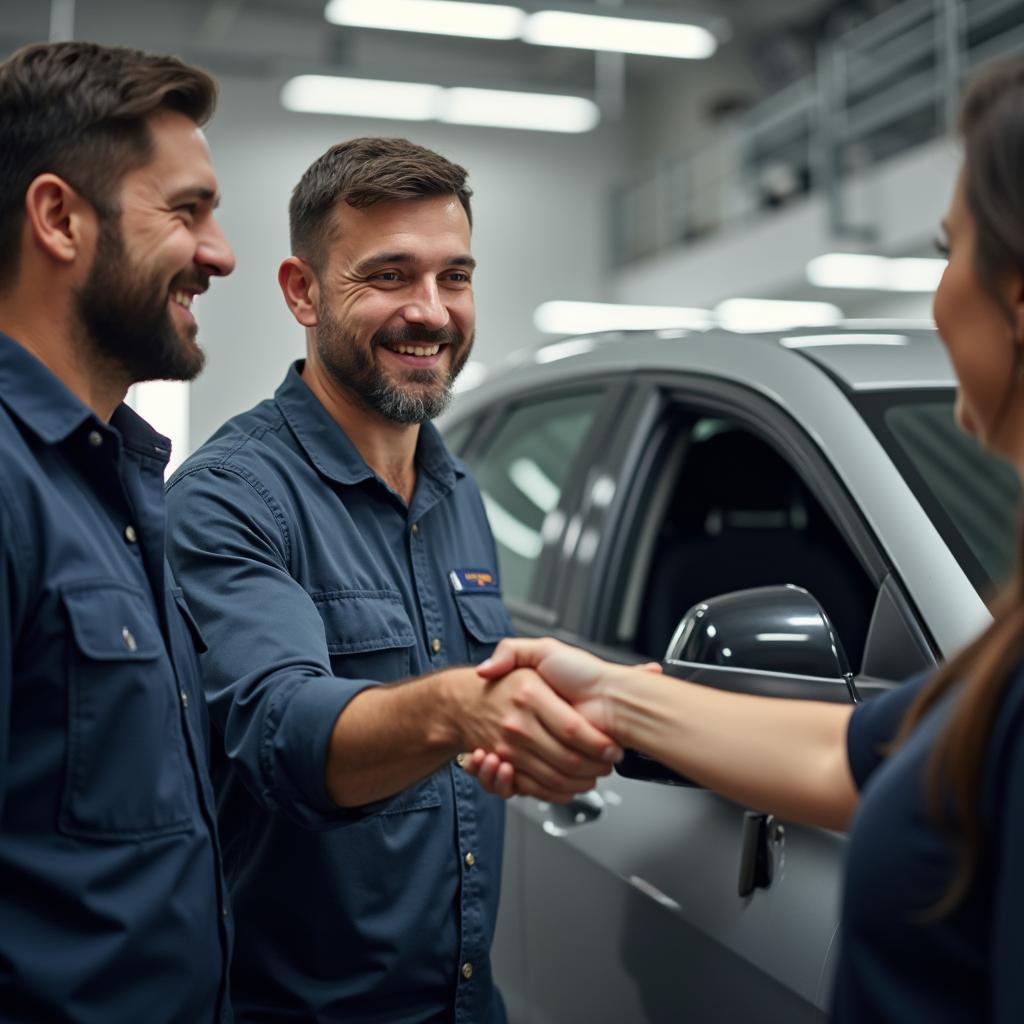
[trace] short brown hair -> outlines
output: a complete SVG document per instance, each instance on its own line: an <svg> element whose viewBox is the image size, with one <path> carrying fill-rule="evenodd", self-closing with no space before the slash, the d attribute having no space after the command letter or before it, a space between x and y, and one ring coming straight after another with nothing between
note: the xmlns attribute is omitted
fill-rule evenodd
<svg viewBox="0 0 1024 1024"><path fill-rule="evenodd" d="M472 223L470 198L473 193L466 183L468 174L465 169L430 150L401 138L359 138L333 146L308 168L293 191L289 206L290 232L292 252L317 268L321 265L325 245L330 241L333 209L340 200L355 208L365 208L384 201L407 200L433 196L455 195Z"/></svg>
<svg viewBox="0 0 1024 1024"><path fill-rule="evenodd" d="M152 145L146 123L149 117L162 110L177 110L202 126L212 114L216 103L216 84L208 74L173 57L82 42L26 45L0 65L0 289L16 274L26 189L37 176L50 171L64 179L95 207L102 218L117 213L116 192L124 174L149 160Z"/></svg>

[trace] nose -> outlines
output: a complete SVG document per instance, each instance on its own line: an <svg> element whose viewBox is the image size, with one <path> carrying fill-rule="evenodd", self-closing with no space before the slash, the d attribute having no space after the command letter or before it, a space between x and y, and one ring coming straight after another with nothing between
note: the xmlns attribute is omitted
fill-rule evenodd
<svg viewBox="0 0 1024 1024"><path fill-rule="evenodd" d="M435 280L430 278L419 285L402 310L402 316L407 322L417 324L429 330L437 330L446 326L451 318L447 307L442 300Z"/></svg>
<svg viewBox="0 0 1024 1024"><path fill-rule="evenodd" d="M196 262L207 270L213 276L226 276L234 270L236 261L234 251L220 227L211 217L208 224L198 242L196 257Z"/></svg>

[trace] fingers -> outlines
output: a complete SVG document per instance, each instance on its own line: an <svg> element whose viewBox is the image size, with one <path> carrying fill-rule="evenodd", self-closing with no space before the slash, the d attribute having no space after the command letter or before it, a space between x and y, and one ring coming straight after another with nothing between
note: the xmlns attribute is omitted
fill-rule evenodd
<svg viewBox="0 0 1024 1024"><path fill-rule="evenodd" d="M660 674L664 671L661 662L648 662L635 666L635 667L642 671L654 674Z"/></svg>
<svg viewBox="0 0 1024 1024"><path fill-rule="evenodd" d="M560 644L551 638L534 639L518 638L507 638L499 642L489 658L477 665L477 672L484 678L497 679L520 667L536 667L544 657L555 649Z"/></svg>
<svg viewBox="0 0 1024 1024"><path fill-rule="evenodd" d="M561 746L577 752L600 769L621 760L623 755L621 747L607 735L596 727L569 703L545 685L523 686L517 696L517 703L530 708L554 740ZM570 766L571 773L579 774L583 765ZM596 771L588 774L604 774L604 771Z"/></svg>

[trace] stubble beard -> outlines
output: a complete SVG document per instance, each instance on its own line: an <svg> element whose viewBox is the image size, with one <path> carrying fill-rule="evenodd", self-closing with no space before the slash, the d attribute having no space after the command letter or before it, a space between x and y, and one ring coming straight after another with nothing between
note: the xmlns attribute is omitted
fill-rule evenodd
<svg viewBox="0 0 1024 1024"><path fill-rule="evenodd" d="M184 337L173 321L168 306L169 294L177 286L192 286L201 291L206 288L206 281L186 272L176 276L169 284L154 276L151 280L131 264L115 214L101 217L95 256L86 281L75 295L77 314L92 352L118 365L130 381L165 380L190 381L198 375L205 363L205 355L195 342L197 327L191 324Z"/></svg>
<svg viewBox="0 0 1024 1024"><path fill-rule="evenodd" d="M467 339L453 324L435 331L410 326L402 330L381 330L374 335L366 348L324 307L319 309L315 340L318 357L333 381L354 397L363 407L390 421L401 424L421 424L437 417L447 409L452 399L455 380L467 362L474 338ZM374 353L382 346L404 344L448 344L453 354L453 361L448 372L432 369L409 369L400 382L394 380L377 364Z"/></svg>

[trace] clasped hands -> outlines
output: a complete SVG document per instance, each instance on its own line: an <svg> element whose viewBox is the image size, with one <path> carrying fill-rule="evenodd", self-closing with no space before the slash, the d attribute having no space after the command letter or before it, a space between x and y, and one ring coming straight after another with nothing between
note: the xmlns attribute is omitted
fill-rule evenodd
<svg viewBox="0 0 1024 1024"><path fill-rule="evenodd" d="M585 652L550 638L540 639L504 639L491 656L477 667L477 673L487 681L494 703L503 707L498 740L488 746L478 746L460 759L466 772L475 776L485 789L506 799L514 795L526 795L553 802L565 803L576 794L594 788L597 778L608 774L624 753L614 738L613 710L603 691L613 665ZM652 663L641 666L646 671L661 672L660 664Z"/></svg>

